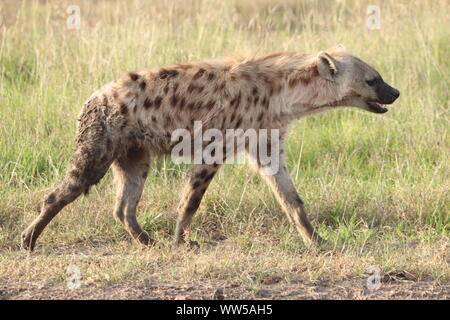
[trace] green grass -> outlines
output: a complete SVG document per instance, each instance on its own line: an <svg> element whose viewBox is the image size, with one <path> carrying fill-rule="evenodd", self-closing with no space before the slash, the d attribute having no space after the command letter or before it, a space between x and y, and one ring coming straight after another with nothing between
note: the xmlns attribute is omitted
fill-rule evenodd
<svg viewBox="0 0 450 320"><path fill-rule="evenodd" d="M313 279L362 275L369 265L378 265L384 270L404 270L435 281L449 281L450 142L449 138L450 68L448 1L286 1L281 4L275 1L147 1L143 3L123 1L9 1L0 3L0 278L54 282L64 280L67 264L74 260L81 265L87 282L99 283L129 279L160 279L183 282L222 280L254 287L262 276L272 273L287 279L297 274ZM112 218L114 196L110 174L85 198L81 198L65 209L50 225L39 240L37 252L30 257L19 249L19 234L37 214L36 209L44 194L60 180L73 151L76 118L82 104L93 91L122 72L204 58L225 56L232 53L249 54L289 50L318 51L342 42L350 51L376 67L386 80L401 90L401 97L386 115L381 116L351 109L347 109L306 118L292 126L287 148L288 165L312 221L320 233L331 242L332 250L321 253L305 248L295 230L288 222L268 188L243 165L226 166L213 182L193 222L191 236L204 246L200 253L177 251L170 246L180 189L189 169L163 159L155 160L139 210L139 221L160 245L145 252L133 244L124 230ZM381 30L369 31L365 28L366 6L373 3L381 5ZM66 29L66 7L78 3L82 14L81 30Z"/></svg>

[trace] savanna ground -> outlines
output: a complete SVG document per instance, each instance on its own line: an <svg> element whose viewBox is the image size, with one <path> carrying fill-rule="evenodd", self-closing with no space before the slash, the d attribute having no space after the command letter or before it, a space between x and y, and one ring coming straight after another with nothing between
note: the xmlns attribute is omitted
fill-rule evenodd
<svg viewBox="0 0 450 320"><path fill-rule="evenodd" d="M218 288L226 298L285 298L289 299L342 298L419 298L450 299L449 186L449 66L450 13L448 1L272 1L268 0L228 1L81 1L23 1L3 0L0 8L0 299L73 298L105 298L172 299L211 298ZM159 244L151 249L139 248L112 217L114 194L110 173L91 192L64 209L45 231L31 255L20 249L20 232L35 218L40 201L61 178L73 152L76 117L83 102L97 88L125 71L231 54L250 54L289 50L317 51L342 42L347 49L375 66L386 80L401 91L401 97L387 114L380 116L349 108L304 119L292 126L287 149L288 165L313 224L330 245L322 250L307 248L285 217L271 192L257 176L241 165L227 165L215 178L193 222L191 238L200 243L200 250L173 249L172 238L180 190L189 170L187 165L176 165L165 159L155 160L139 209L138 220ZM369 4L380 5L382 29L369 31L366 27L366 9ZM371 265L380 268L382 281L380 290L371 291L366 288L367 270ZM67 28L67 6L76 4L81 8L81 27L72 31ZM72 263L81 270L81 287L77 290L67 290L67 268Z"/></svg>

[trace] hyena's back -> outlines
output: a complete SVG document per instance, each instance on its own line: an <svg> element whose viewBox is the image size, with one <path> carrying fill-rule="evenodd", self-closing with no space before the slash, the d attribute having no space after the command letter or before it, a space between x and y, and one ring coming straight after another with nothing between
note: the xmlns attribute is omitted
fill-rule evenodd
<svg viewBox="0 0 450 320"><path fill-rule="evenodd" d="M259 75L251 70L233 70L231 65L223 63L218 65L201 64L197 65L178 65L170 67L146 70L126 74L94 93L83 109L79 120L80 130L84 126L83 115L90 111L89 104L100 105L107 117L100 120L106 122L112 139L120 145L119 149L124 150L125 145L134 145L141 146L155 153L167 153L171 146L171 134L176 129L193 130L194 121L202 121L203 129L214 128L223 131L227 129L273 127L280 126L278 119L268 116L270 98L281 90L281 86L274 77L264 74Z"/></svg>

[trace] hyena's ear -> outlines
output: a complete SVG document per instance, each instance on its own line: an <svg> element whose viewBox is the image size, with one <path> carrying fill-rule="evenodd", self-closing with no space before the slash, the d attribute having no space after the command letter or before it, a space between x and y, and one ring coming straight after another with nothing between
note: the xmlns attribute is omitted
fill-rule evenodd
<svg viewBox="0 0 450 320"><path fill-rule="evenodd" d="M323 51L318 54L318 62L317 66L318 70L320 76L327 80L334 81L336 76L338 72L337 62L332 56L327 53Z"/></svg>

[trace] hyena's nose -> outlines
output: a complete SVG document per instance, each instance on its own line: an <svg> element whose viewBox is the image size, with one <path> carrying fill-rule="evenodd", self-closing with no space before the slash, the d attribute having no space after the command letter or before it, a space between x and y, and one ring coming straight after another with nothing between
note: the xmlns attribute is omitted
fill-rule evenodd
<svg viewBox="0 0 450 320"><path fill-rule="evenodd" d="M395 99L397 99L400 95L400 93L397 89L393 88L392 94Z"/></svg>

